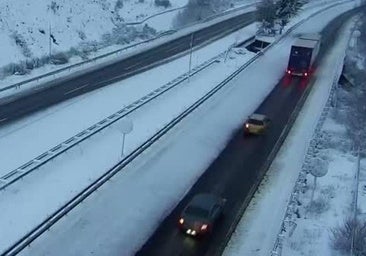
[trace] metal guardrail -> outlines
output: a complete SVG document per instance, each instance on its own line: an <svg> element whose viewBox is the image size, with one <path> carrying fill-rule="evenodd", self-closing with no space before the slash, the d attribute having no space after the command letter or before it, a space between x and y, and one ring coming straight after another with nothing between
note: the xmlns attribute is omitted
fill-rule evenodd
<svg viewBox="0 0 366 256"><path fill-rule="evenodd" d="M190 24L185 27L179 28L179 30L171 30L165 31L161 33L157 36L153 38L133 44L123 48L98 56L94 58L64 67L47 73L39 76L22 81L2 88L0 88L0 93L12 89L18 89L22 86L30 83L36 81L38 82L40 79L52 76L62 72L76 68L86 64L92 63L96 61L110 56L115 55L134 47L154 41L161 38L165 36L171 35L177 32L181 29L191 26L207 22L216 18L221 17L240 10L248 8L249 4L248 6L244 6L211 16L202 21L196 23ZM190 33L195 33L197 31L195 31ZM186 36L185 34L181 37Z"/></svg>
<svg viewBox="0 0 366 256"><path fill-rule="evenodd" d="M63 217L78 205L90 195L135 159L142 153L154 144L163 136L171 130L190 114L214 95L225 86L240 73L261 56L263 55L259 53L252 58L202 97L183 112L171 121L137 148L130 153L126 157L79 193L68 202L32 230L3 252L2 256L14 256L29 245ZM295 25L269 46L262 52L266 51L285 37L291 31L311 17L311 15L307 18ZM114 119L116 114L114 114L106 119ZM319 13L332 7L328 7L316 13ZM122 114L124 111L119 111L118 114ZM101 128L93 127L92 130ZM70 143L72 141L66 141L66 143ZM104 125L102 121L99 124ZM337 5L340 3L332 5L333 6Z"/></svg>

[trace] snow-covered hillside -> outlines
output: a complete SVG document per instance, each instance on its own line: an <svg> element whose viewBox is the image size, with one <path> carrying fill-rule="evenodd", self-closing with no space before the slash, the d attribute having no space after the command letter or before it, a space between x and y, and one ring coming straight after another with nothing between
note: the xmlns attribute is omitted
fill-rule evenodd
<svg viewBox="0 0 366 256"><path fill-rule="evenodd" d="M113 29L124 29L125 34L129 29L121 26L127 21L135 21L147 16L163 11L167 8L157 6L151 1L123 0L89 0L79 1L57 0L54 1L42 0L35 1L31 0L22 0L14 1L10 0L0 1L0 39L2 58L0 58L0 67L10 62L16 62L26 58L45 55L49 55L49 33L51 29L52 46L52 51L56 52L69 50L69 49L85 42L108 40L108 33L113 32ZM183 6L187 3L187 0L177 0L170 2L173 4L168 8L175 8ZM131 39L135 39L133 35L129 35ZM133 27L138 30L139 28Z"/></svg>
<svg viewBox="0 0 366 256"><path fill-rule="evenodd" d="M76 55L86 58L90 52L113 45L125 45L153 37L159 32L172 28L182 7L187 6L188 0L86 0L80 1L58 0L16 0L1 0L0 5L0 51L1 55L0 62L1 73L0 71L0 79L15 73L22 73L26 69L32 69L48 62L48 55L64 54L58 57L58 62L66 62L71 57ZM222 5L218 9L216 3L214 12L219 12L239 4L256 2L253 0L232 0L226 1L214 0ZM129 25L129 23L142 21L149 17L169 10L172 11L148 20L140 25ZM17 63L18 65L9 65L9 63ZM18 66L23 61L23 66ZM169 2L168 6L163 4ZM160 1L160 5L155 3Z"/></svg>

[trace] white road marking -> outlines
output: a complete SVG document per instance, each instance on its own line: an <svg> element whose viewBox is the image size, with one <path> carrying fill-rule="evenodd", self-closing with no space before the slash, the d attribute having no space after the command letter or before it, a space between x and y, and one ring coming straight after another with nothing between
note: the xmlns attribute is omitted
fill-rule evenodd
<svg viewBox="0 0 366 256"><path fill-rule="evenodd" d="M176 46L165 51L167 52L171 52L176 51L179 47L180 49L181 45L177 45L179 46Z"/></svg>
<svg viewBox="0 0 366 256"><path fill-rule="evenodd" d="M68 91L65 93L63 94L66 95L82 89L90 85L89 84L88 82L87 84L85 84L79 87L72 90Z"/></svg>
<svg viewBox="0 0 366 256"><path fill-rule="evenodd" d="M136 64L126 67L125 70L129 70L141 65L143 62L137 62Z"/></svg>

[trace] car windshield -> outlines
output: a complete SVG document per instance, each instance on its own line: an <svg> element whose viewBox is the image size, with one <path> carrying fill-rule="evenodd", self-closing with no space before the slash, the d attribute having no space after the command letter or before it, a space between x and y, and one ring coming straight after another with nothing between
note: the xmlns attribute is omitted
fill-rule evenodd
<svg viewBox="0 0 366 256"><path fill-rule="evenodd" d="M196 206L189 206L185 211L186 214L193 217L205 218L209 216L209 212L206 210Z"/></svg>
<svg viewBox="0 0 366 256"><path fill-rule="evenodd" d="M255 119L249 119L248 122L250 124L259 125L263 125L263 122Z"/></svg>

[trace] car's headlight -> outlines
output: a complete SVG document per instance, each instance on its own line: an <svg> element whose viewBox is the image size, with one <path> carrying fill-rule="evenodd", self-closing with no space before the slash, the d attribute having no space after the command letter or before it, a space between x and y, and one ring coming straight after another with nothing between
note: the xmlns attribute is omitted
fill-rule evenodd
<svg viewBox="0 0 366 256"><path fill-rule="evenodd" d="M245 124L245 127L248 128L249 128L249 124Z"/></svg>
<svg viewBox="0 0 366 256"><path fill-rule="evenodd" d="M184 223L184 219L182 218L180 218L179 221L180 224L183 224Z"/></svg>
<svg viewBox="0 0 366 256"><path fill-rule="evenodd" d="M203 231L207 230L208 226L207 224L203 224L201 227L202 232Z"/></svg>

